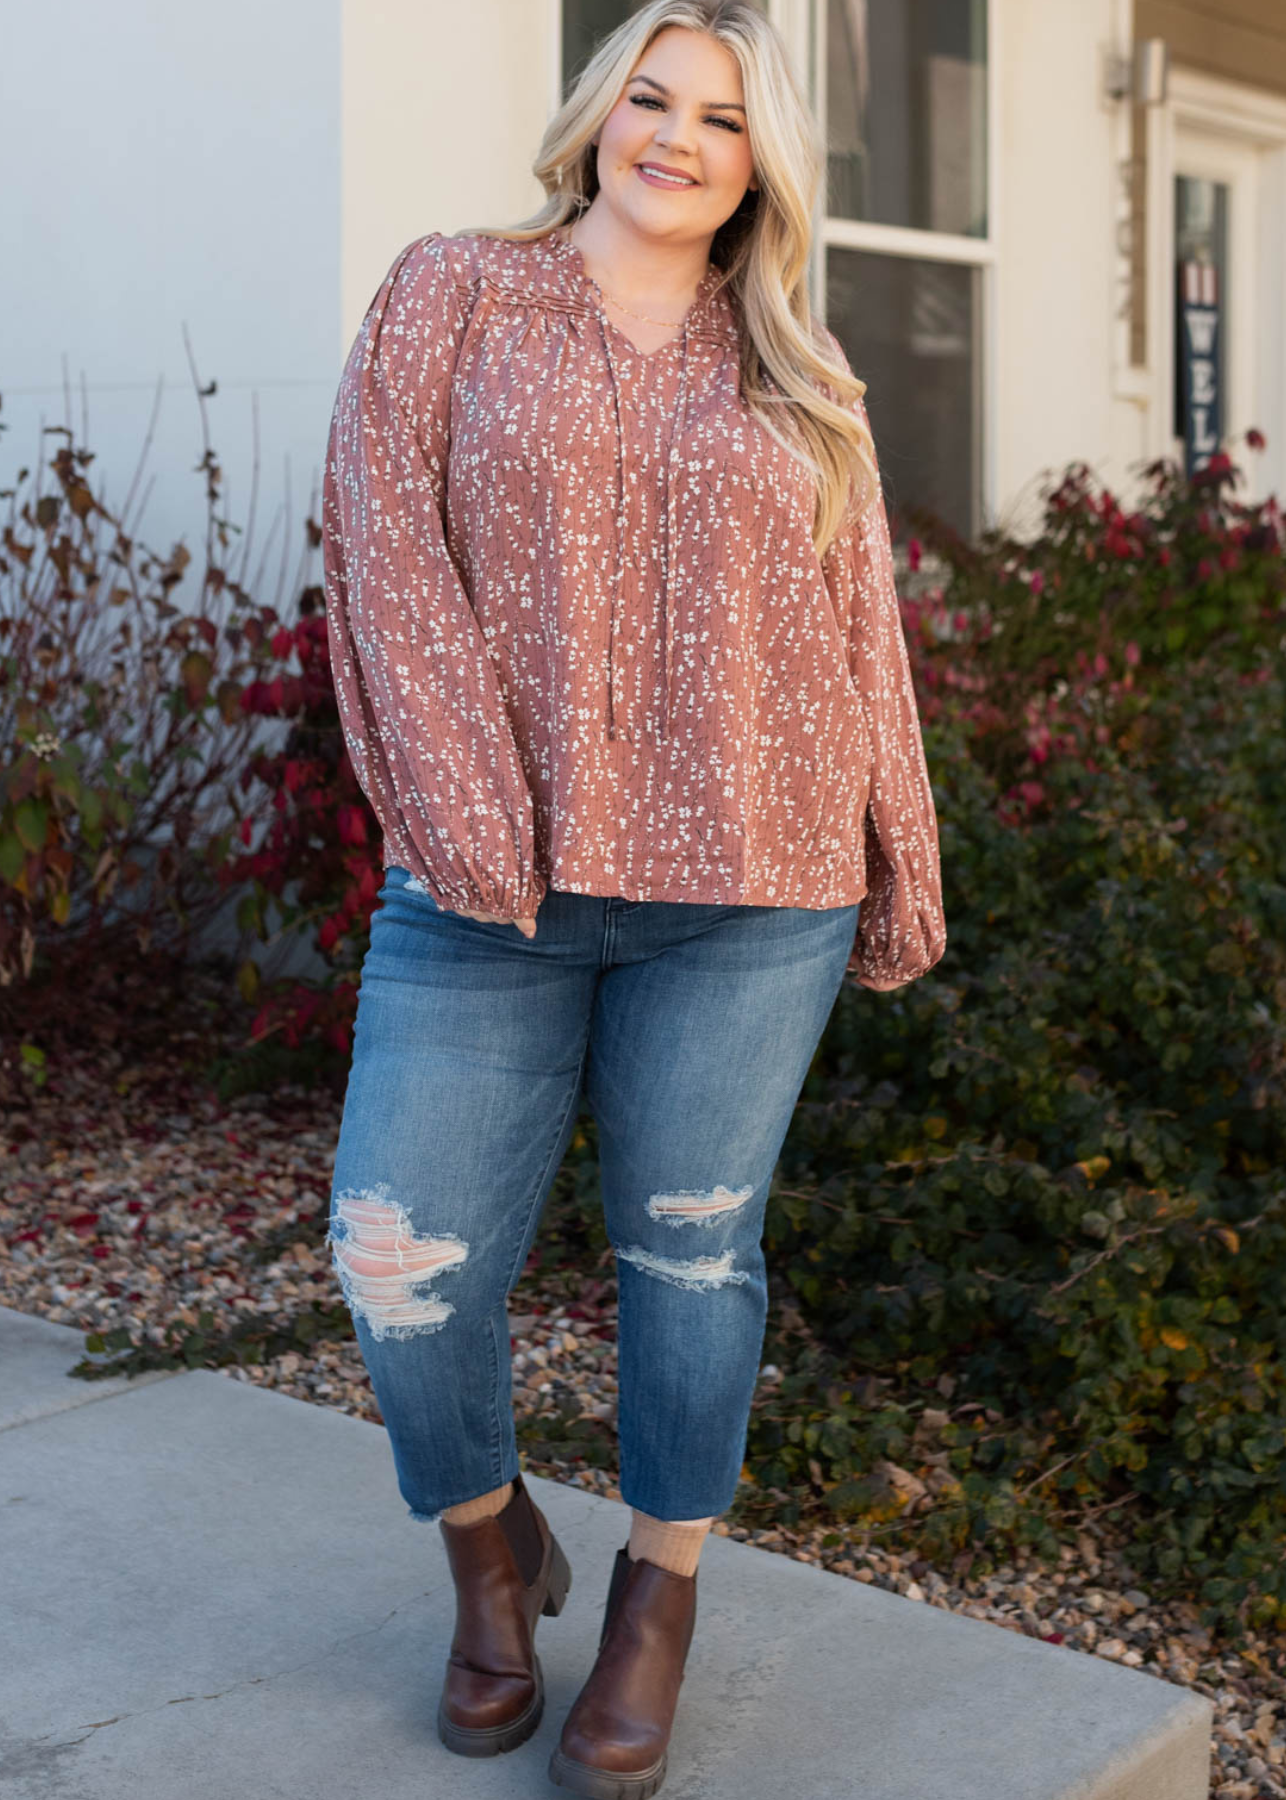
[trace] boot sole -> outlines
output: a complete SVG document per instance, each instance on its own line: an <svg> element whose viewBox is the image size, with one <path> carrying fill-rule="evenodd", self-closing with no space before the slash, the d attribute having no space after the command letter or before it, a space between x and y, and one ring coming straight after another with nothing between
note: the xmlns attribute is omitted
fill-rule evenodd
<svg viewBox="0 0 1286 1800"><path fill-rule="evenodd" d="M528 1739L539 1726L543 1713L545 1696L542 1670L538 1656L533 1652L535 1691L524 1712L513 1719L490 1727L468 1728L457 1725L446 1716L444 1700L440 1700L437 1719L439 1736L448 1749L457 1754L477 1758L497 1755L517 1747Z"/></svg>
<svg viewBox="0 0 1286 1800"><path fill-rule="evenodd" d="M589 1800L646 1800L662 1786L665 1778L668 1752L663 1752L659 1760L650 1769L636 1772L613 1771L591 1767L567 1757L556 1747L551 1756L548 1771L549 1780Z"/></svg>
<svg viewBox="0 0 1286 1800"><path fill-rule="evenodd" d="M513 1719L490 1727L470 1728L455 1724L445 1713L445 1695L439 1701L437 1724L440 1740L454 1753L470 1757L486 1757L501 1754L524 1743L540 1725L544 1707L544 1682L540 1659L533 1646L534 1694L524 1711ZM541 1615L557 1616L564 1606L572 1581L571 1568L563 1551L551 1532L551 1562L546 1596L541 1608Z"/></svg>

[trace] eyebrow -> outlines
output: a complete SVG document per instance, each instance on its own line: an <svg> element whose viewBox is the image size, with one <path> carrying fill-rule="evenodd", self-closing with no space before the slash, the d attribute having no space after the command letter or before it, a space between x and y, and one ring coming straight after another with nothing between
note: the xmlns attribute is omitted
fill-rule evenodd
<svg viewBox="0 0 1286 1800"><path fill-rule="evenodd" d="M704 101L699 104L703 109L718 110L735 110L745 114L745 108L737 103L728 103ZM673 98L671 91L658 81L644 74L632 76L631 80L644 81L667 98Z"/></svg>

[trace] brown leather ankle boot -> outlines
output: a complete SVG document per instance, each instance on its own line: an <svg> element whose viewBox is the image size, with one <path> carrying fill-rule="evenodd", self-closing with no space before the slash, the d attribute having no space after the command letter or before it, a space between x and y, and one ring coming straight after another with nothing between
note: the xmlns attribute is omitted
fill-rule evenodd
<svg viewBox="0 0 1286 1800"><path fill-rule="evenodd" d="M539 1614L558 1615L572 1583L568 1561L519 1475L514 1476L514 1494L499 1514L464 1525L439 1519L456 1588L456 1620L438 1713L438 1734L450 1750L474 1757L498 1754L522 1743L539 1726L544 1704L543 1676L533 1640Z"/></svg>
<svg viewBox="0 0 1286 1800"><path fill-rule="evenodd" d="M617 1551L595 1665L568 1715L549 1765L550 1780L592 1800L647 1800L664 1782L669 1740L696 1614L696 1576L678 1575L646 1559L630 1560L627 1546Z"/></svg>

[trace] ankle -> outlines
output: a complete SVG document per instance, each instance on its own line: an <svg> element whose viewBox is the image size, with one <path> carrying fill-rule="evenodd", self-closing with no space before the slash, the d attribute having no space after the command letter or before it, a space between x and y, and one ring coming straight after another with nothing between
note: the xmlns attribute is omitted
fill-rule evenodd
<svg viewBox="0 0 1286 1800"><path fill-rule="evenodd" d="M514 1487L512 1479L500 1487L461 1503L447 1507L440 1516L450 1524L467 1525L499 1514L513 1497Z"/></svg>
<svg viewBox="0 0 1286 1800"><path fill-rule="evenodd" d="M645 1559L676 1574L687 1576L696 1574L702 1548L715 1517L686 1521L669 1521L659 1519L633 1508L628 1550L630 1561Z"/></svg>

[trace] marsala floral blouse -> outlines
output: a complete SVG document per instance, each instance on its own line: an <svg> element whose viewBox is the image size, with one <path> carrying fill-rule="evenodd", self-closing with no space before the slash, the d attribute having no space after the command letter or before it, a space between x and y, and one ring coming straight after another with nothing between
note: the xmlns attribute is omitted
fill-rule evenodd
<svg viewBox="0 0 1286 1800"><path fill-rule="evenodd" d="M610 320L578 247L562 234L529 241L430 232L401 251L373 299L342 372L327 449L323 502L323 560L332 665L349 756L383 830L385 865L406 867L443 908L533 918L547 889L646 900L825 908L861 902L849 969L869 988L896 988L931 969L945 949L937 825L894 581L885 505L878 495L819 560L810 539L814 495L808 471L754 419L739 397L738 316L712 265L676 336L646 355Z"/></svg>

